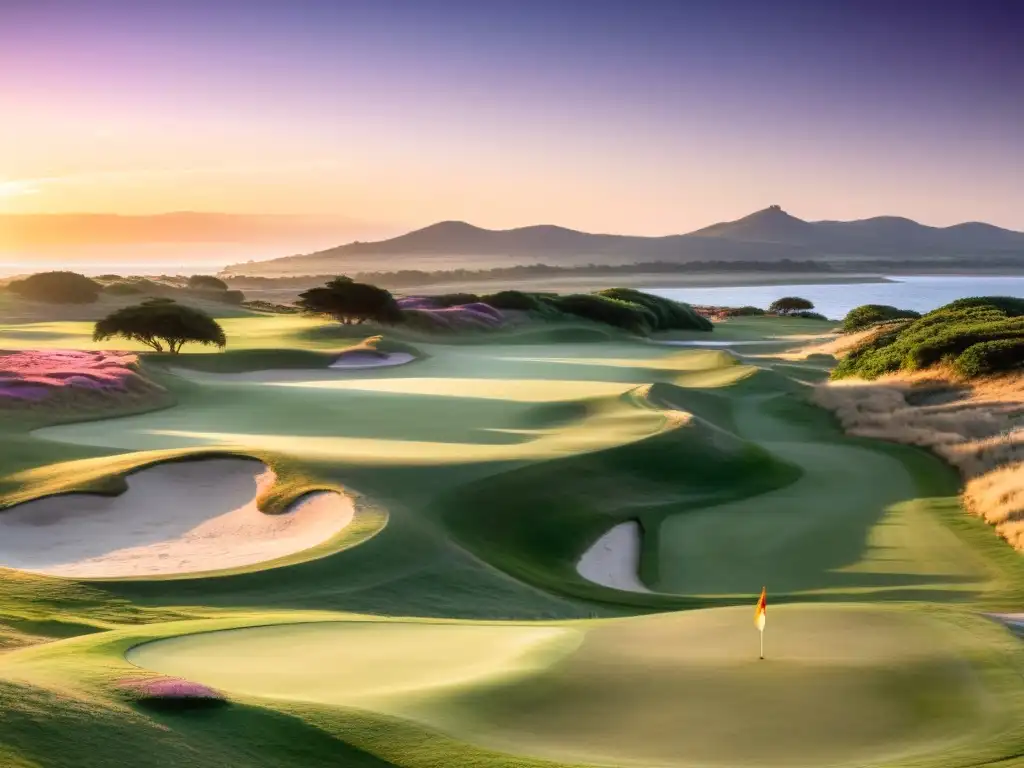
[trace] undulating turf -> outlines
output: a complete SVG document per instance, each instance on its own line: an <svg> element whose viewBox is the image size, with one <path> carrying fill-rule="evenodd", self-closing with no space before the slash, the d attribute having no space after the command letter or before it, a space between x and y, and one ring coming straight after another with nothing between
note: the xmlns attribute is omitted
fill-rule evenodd
<svg viewBox="0 0 1024 768"><path fill-rule="evenodd" d="M1024 563L982 523L959 510L954 472L921 450L844 437L829 415L807 404L806 385L827 375L823 361L793 364L766 357L800 335L827 332L829 324L799 319L738 318L715 327L716 340L770 340L725 351L664 345L581 325L439 340L398 334L420 359L396 369L330 371L331 354L357 341L348 331L295 316L225 318L230 352L145 357L148 372L168 390L176 405L147 412L143 403L65 423L67 414L0 417L0 505L72 490L118 493L125 473L153 462L227 452L256 457L275 467L280 481L262 505L271 514L311 488L337 488L359 495L363 518L352 539L306 556L215 576L82 583L0 570L0 764L16 766L402 766L406 768L602 765L683 766L1012 766L1024 753L1024 655L1018 641L980 611L1020 609L1024 599ZM640 577L655 591L626 594L588 582L575 571L580 555L612 525L636 520L643 533ZM156 672L180 676L224 690L229 705L204 711L152 710L124 696L119 680ZM0 327L0 347L89 347L87 322ZM768 658L759 662L751 609L762 584L769 588Z"/></svg>

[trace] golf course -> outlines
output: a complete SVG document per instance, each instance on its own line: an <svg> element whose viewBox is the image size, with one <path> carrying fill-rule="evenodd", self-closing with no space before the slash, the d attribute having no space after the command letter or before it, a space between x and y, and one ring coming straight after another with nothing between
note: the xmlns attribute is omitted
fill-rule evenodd
<svg viewBox="0 0 1024 768"><path fill-rule="evenodd" d="M844 434L835 417L809 399L837 362L826 354L795 361L782 353L832 332L834 322L787 316L729 317L709 331L657 331L644 335L582 319L458 333L351 325L299 314L268 314L232 307L218 317L228 347L156 351L125 337L97 340L87 319L0 324L0 349L22 357L77 349L93 369L134 382L117 399L90 393L0 409L0 765L14 768L219 766L388 768L630 766L649 768L948 768L1024 766L1024 645L1005 616L1024 612L1024 559L982 520L963 511L956 470L921 448ZM752 620L762 586L768 590L763 638Z"/></svg>

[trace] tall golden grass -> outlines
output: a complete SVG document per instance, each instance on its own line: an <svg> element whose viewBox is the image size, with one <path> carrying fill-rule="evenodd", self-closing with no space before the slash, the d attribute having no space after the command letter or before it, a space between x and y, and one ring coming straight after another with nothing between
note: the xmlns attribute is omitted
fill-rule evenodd
<svg viewBox="0 0 1024 768"><path fill-rule="evenodd" d="M958 469L965 481L962 497L965 508L994 526L997 533L1018 550L1024 551L1024 376L1010 375L969 382L960 381L947 369L933 369L922 373L889 375L872 382L850 379L818 385L811 396L817 404L834 412L848 433L926 447Z"/></svg>

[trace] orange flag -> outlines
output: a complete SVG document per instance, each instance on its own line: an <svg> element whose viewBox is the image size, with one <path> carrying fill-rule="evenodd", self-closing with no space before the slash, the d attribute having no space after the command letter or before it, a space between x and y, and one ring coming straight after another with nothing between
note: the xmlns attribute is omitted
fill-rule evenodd
<svg viewBox="0 0 1024 768"><path fill-rule="evenodd" d="M755 624L759 630L763 632L766 619L766 588L763 587L757 604L755 616Z"/></svg>

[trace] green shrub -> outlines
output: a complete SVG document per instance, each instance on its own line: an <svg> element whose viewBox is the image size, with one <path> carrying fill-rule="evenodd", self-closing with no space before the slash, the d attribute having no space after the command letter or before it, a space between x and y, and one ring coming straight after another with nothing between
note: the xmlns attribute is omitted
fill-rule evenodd
<svg viewBox="0 0 1024 768"><path fill-rule="evenodd" d="M657 326L657 318L652 311L641 305L596 294L573 294L544 299L561 312L594 321L603 323L635 333L645 335Z"/></svg>
<svg viewBox="0 0 1024 768"><path fill-rule="evenodd" d="M766 314L766 310L753 306L742 306L744 307L732 308L727 308L724 310L724 314L729 317L752 316L762 316Z"/></svg>
<svg viewBox="0 0 1024 768"><path fill-rule="evenodd" d="M216 290L223 291L228 289L227 284L222 280L216 277L208 275L192 275L187 282L187 287L191 289L212 290Z"/></svg>
<svg viewBox="0 0 1024 768"><path fill-rule="evenodd" d="M912 310L903 310L889 305L867 304L852 309L844 318L842 330L848 333L862 330L876 324L904 318L921 318L920 313Z"/></svg>
<svg viewBox="0 0 1024 768"><path fill-rule="evenodd" d="M697 330L710 331L713 327L712 323L694 310L687 304L629 288L612 288L599 291L598 295L645 307L653 314L656 324L653 330Z"/></svg>
<svg viewBox="0 0 1024 768"><path fill-rule="evenodd" d="M504 310L536 311L542 308L542 300L538 295L516 290L507 290L481 296L478 300L497 309Z"/></svg>
<svg viewBox="0 0 1024 768"><path fill-rule="evenodd" d="M78 273L67 271L53 271L34 274L23 279L10 282L6 289L26 299L51 303L70 304L80 304L96 302L102 288L100 284Z"/></svg>
<svg viewBox="0 0 1024 768"><path fill-rule="evenodd" d="M455 293L426 296L439 307L450 307L473 303L481 301L481 298L474 294L462 292L463 293Z"/></svg>
<svg viewBox="0 0 1024 768"><path fill-rule="evenodd" d="M928 313L920 318L887 330L855 348L834 369L832 377L858 376L869 379L896 371L922 369L942 363L951 364L956 371L967 377L1000 370L999 366L1015 367L1015 343L1024 338L1024 316L1016 315L1014 304L1018 300L995 297L992 301L976 298L957 301Z"/></svg>
<svg viewBox="0 0 1024 768"><path fill-rule="evenodd" d="M971 297L959 299L945 306L951 309L959 309L979 307L993 307L1003 312L1009 317L1015 317L1024 315L1024 299L1004 296L992 296L988 297Z"/></svg>
<svg viewBox="0 0 1024 768"><path fill-rule="evenodd" d="M1011 370L1024 366L1024 338L1013 338L977 343L967 348L953 363L954 370L962 376L969 378Z"/></svg>
<svg viewBox="0 0 1024 768"><path fill-rule="evenodd" d="M114 282L104 286L103 291L104 293L117 296L132 295L137 295L142 292L136 283L129 282Z"/></svg>
<svg viewBox="0 0 1024 768"><path fill-rule="evenodd" d="M819 313L811 311L795 311L787 314L790 317L808 319L814 320L827 321L827 317Z"/></svg>

